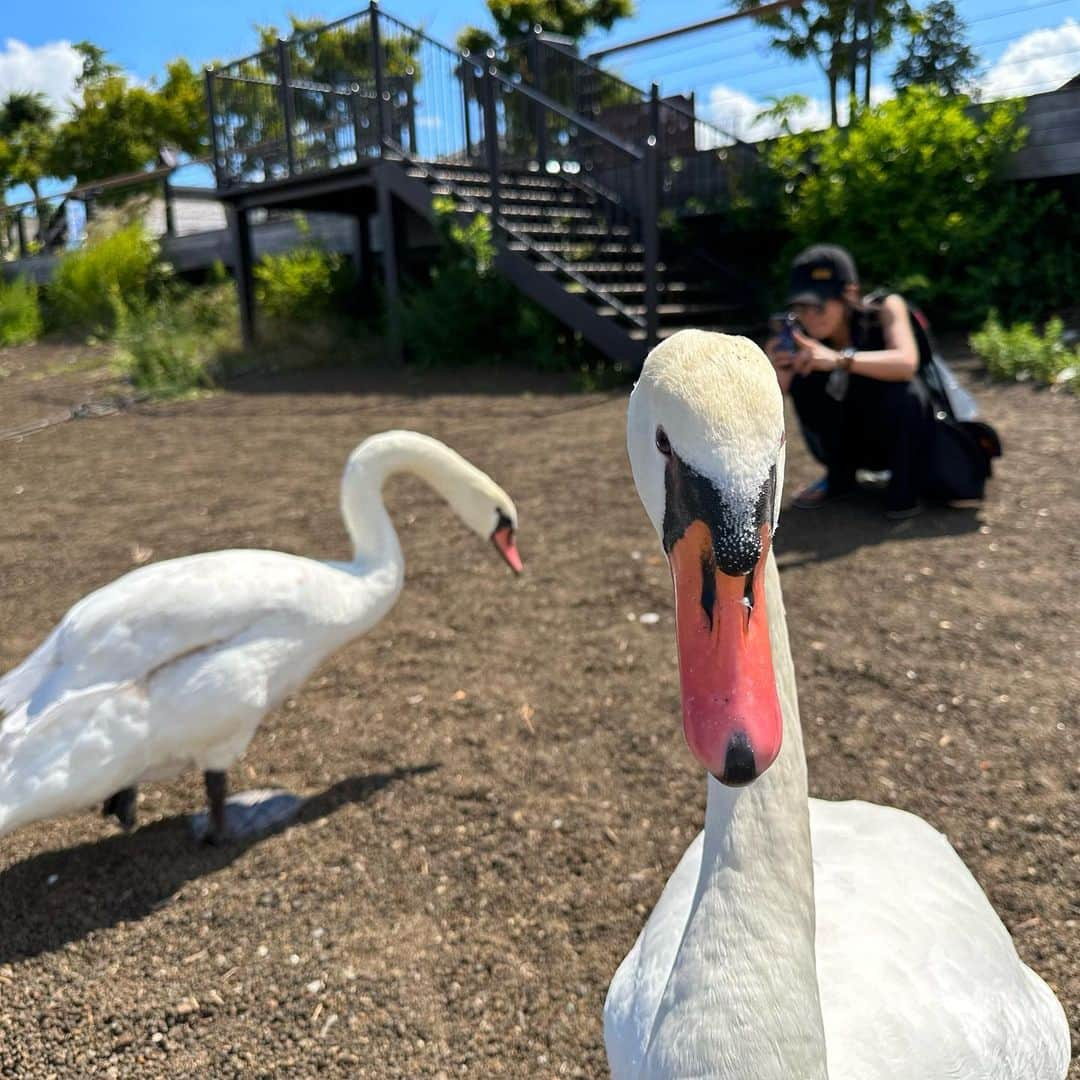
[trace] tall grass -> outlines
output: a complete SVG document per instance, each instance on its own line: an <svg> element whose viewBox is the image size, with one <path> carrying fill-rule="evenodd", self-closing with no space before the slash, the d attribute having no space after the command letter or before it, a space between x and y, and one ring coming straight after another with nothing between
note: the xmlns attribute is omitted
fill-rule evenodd
<svg viewBox="0 0 1080 1080"><path fill-rule="evenodd" d="M342 274L343 260L339 254L325 251L311 243L283 254L263 256L254 268L256 298L259 312L272 320L288 322L309 322L324 316L332 310L343 288Z"/></svg>
<svg viewBox="0 0 1080 1080"><path fill-rule="evenodd" d="M984 360L991 375L997 379L1016 380L1032 379L1045 384L1067 385L1080 393L1080 345L1067 341L1062 320L1058 318L1049 319L1041 334L1030 322L1019 322L1007 327L1000 322L996 312L992 312L981 329L971 335L969 340L972 350Z"/></svg>
<svg viewBox="0 0 1080 1080"><path fill-rule="evenodd" d="M15 345L33 341L41 334L43 325L37 286L32 282L20 277L9 283L0 277L0 345Z"/></svg>
<svg viewBox="0 0 1080 1080"><path fill-rule="evenodd" d="M168 276L168 268L160 262L158 246L139 222L121 225L113 231L99 230L83 248L66 253L60 260L48 290L50 320L63 330L110 334L117 328L123 307L137 307L149 300Z"/></svg>
<svg viewBox="0 0 1080 1080"><path fill-rule="evenodd" d="M157 397L171 397L214 386L226 369L229 357L239 351L238 313L233 286L226 283L193 288L173 285L154 299L131 305L119 305L116 331L117 358L134 386Z"/></svg>

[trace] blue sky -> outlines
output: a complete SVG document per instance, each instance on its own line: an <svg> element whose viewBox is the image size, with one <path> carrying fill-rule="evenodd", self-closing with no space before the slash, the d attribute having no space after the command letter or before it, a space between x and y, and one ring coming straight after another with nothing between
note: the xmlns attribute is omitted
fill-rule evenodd
<svg viewBox="0 0 1080 1080"><path fill-rule="evenodd" d="M256 44L255 23L287 25L289 11L332 19L356 12L359 0L180 0L167 4L154 0L137 5L125 0L54 0L18 3L8 0L0 24L0 96L13 89L42 89L61 109L70 96L79 61L70 44L86 38L106 48L113 60L144 81L160 73L168 60L180 54L199 66L213 59L228 60L252 51ZM745 21L621 54L607 62L625 78L643 87L657 79L666 93L694 91L699 115L747 139L772 133L755 120L771 96L798 92L811 98L796 120L803 126L821 126L828 118L823 76L811 63L796 64L768 49L768 32ZM983 62L979 83L988 97L1011 96L1053 89L1080 70L1080 0L957 0ZM638 0L637 14L607 34L586 41L586 51L731 10L730 0ZM448 42L467 24L491 25L483 0L387 0L384 9ZM896 55L876 57L874 97L879 100L889 95L888 77Z"/></svg>
<svg viewBox="0 0 1080 1080"><path fill-rule="evenodd" d="M0 89L6 89L4 62L12 40L35 49L51 44L88 38L106 47L117 61L143 79L155 75L172 56L183 55L200 64L215 57L230 58L251 50L255 40L254 23L286 24L289 10L333 19L358 9L357 0L304 0L300 3L277 0L198 0L170 3L152 2L136 5L127 0L51 0L47 3L7 3L0 27ZM636 82L645 83L656 77L670 90L695 89L700 97L719 82L758 98L787 85L812 95L817 92L813 69L801 69L764 49L765 33L738 24L623 55L612 61ZM1069 17L1080 17L1079 0L959 0L960 11L969 21L972 40L986 43L981 51L988 65L1000 59L1010 43L1038 29L1059 30ZM695 0L638 0L636 16L588 43L592 47L685 23L730 9L730 4ZM423 25L435 37L450 41L464 24L490 22L482 0L393 0L384 7L406 21ZM1080 42L1066 39L1063 46L1078 45L1071 59L1073 71L1080 71Z"/></svg>

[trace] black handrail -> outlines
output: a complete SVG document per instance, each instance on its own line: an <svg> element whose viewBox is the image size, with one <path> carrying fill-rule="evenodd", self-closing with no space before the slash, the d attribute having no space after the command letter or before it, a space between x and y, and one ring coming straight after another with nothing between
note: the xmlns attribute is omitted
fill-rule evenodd
<svg viewBox="0 0 1080 1080"><path fill-rule="evenodd" d="M643 160L643 152L596 125L584 117L566 108L540 91L523 82L517 82L504 76L492 67L488 73L490 77L514 93L519 93L566 120L590 135L604 142L637 161Z"/></svg>
<svg viewBox="0 0 1080 1080"><path fill-rule="evenodd" d="M487 160L494 239L498 250L510 240L544 262L655 340L657 315L658 195L657 156L661 149L655 106L649 106L650 131L640 147L610 128L557 99L536 83L507 75L495 67L493 51L486 59L449 47L383 10L372 0L364 11L291 36L277 45L207 73L214 164L219 187L252 179L291 176L322 161L323 155L349 153L354 139L357 162L365 155L402 160ZM609 220L616 214L633 227L645 251L645 318L502 218L500 202L506 183L500 174L500 123L504 123L507 151L515 159L524 149L528 168L550 171L549 148L561 160L568 183L575 183L574 162L583 169L579 183L607 199ZM368 36L370 52L358 62L364 73L364 93L355 80L336 86L339 72L314 68L301 59L315 52L304 47L320 34L355 25L362 50ZM418 146L414 85L388 73L404 42L406 57L431 54L426 73L429 93L419 101L454 129L448 139L423 134ZM336 111L320 102L292 100L294 94L325 94L329 102L347 100L350 123L342 124ZM646 106L642 92L598 68L596 74L621 88L616 96L633 95ZM535 131L519 123L518 113L529 110L536 120ZM510 102L517 93L522 104L504 115L497 99ZM338 126L352 129L345 142L331 133ZM328 135L312 149L311 136L325 129ZM456 79L462 87L448 98L445 91ZM473 134L478 119L484 132Z"/></svg>
<svg viewBox="0 0 1080 1080"><path fill-rule="evenodd" d="M647 103L650 99L650 93L601 67L588 58L559 48L544 38L542 32L534 30L531 36L538 46L544 46L589 73L636 95L641 103ZM733 144L748 145L736 135L721 128L710 121L700 118L695 113L676 103L674 99L669 98L662 101L663 106L712 131L722 140L730 140Z"/></svg>

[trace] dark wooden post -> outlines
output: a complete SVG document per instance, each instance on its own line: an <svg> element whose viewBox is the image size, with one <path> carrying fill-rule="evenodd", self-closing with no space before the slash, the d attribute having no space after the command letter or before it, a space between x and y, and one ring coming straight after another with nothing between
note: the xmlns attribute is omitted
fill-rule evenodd
<svg viewBox="0 0 1080 1080"><path fill-rule="evenodd" d="M381 158L388 127L385 109L385 80L383 51L381 38L380 13L376 0L372 0L369 9L376 97L376 114L379 154Z"/></svg>
<svg viewBox="0 0 1080 1080"><path fill-rule="evenodd" d="M205 71L205 80L206 98L210 129L210 140L212 159L212 167L214 174L216 187L222 187L222 178L219 160L216 117L216 108L214 92L214 80L215 76L213 67L207 67Z"/></svg>
<svg viewBox="0 0 1080 1080"><path fill-rule="evenodd" d="M27 241L24 211L19 209L16 216L17 235L19 255L20 259L26 258Z"/></svg>
<svg viewBox="0 0 1080 1080"><path fill-rule="evenodd" d="M246 210L227 204L226 212L232 248L232 260L240 317L242 340L246 349L255 346L256 338L253 270L253 255L249 222Z"/></svg>
<svg viewBox="0 0 1080 1080"><path fill-rule="evenodd" d="M411 152L415 157L417 154L417 136L416 113L415 82L415 76L414 69L410 66L406 73L406 84L408 119L408 126Z"/></svg>
<svg viewBox="0 0 1080 1080"><path fill-rule="evenodd" d="M533 83L541 93L545 93L544 63L539 36L542 32L542 27L535 25L531 27L526 46L527 52L527 62ZM546 112L539 103L530 102L537 153L537 157L542 172L546 170L547 157Z"/></svg>
<svg viewBox="0 0 1080 1080"><path fill-rule="evenodd" d="M365 141L365 134L361 119L358 103L360 96L358 84L353 84L348 99L350 115L353 129L356 152L356 163L358 164L362 161L363 153L363 145Z"/></svg>
<svg viewBox="0 0 1080 1080"><path fill-rule="evenodd" d="M358 307L365 308L369 307L372 282L372 256L370 238L370 215L357 212L354 218L352 242L354 266L354 289Z"/></svg>
<svg viewBox="0 0 1080 1080"><path fill-rule="evenodd" d="M646 335L649 348L653 347L658 339L658 291L657 268L659 253L658 212L657 206L658 182L659 88L654 82L651 87L649 106L649 134L645 142L642 165L644 176L643 211L642 218L645 280Z"/></svg>
<svg viewBox="0 0 1080 1080"><path fill-rule="evenodd" d="M484 96L484 140L490 177L490 193L492 238L497 249L501 246L500 219L501 210L499 184L499 171L500 167L495 93L497 68L490 61L485 73L483 92Z"/></svg>
<svg viewBox="0 0 1080 1080"><path fill-rule="evenodd" d="M170 181L170 177L166 176L163 180L163 193L165 224L165 232L167 237L172 237L176 235L174 213L174 205Z"/></svg>
<svg viewBox="0 0 1080 1080"><path fill-rule="evenodd" d="M393 195L381 171L387 165L379 165L376 177L378 216L381 241L383 270L386 293L388 341L393 362L400 363L403 358L403 347L401 327L400 294Z"/></svg>
<svg viewBox="0 0 1080 1080"><path fill-rule="evenodd" d="M279 89L279 99L284 123L288 176L293 176L296 168L294 134L295 126L291 88L291 70L287 39L279 39L277 46Z"/></svg>

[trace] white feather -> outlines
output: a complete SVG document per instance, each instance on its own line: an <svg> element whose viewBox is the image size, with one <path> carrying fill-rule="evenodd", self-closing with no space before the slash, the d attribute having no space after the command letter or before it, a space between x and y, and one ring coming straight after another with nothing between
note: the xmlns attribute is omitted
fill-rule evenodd
<svg viewBox="0 0 1080 1080"><path fill-rule="evenodd" d="M343 512L356 549L353 563L325 563L275 551L235 550L196 555L139 568L77 602L35 652L0 682L0 835L29 822L78 811L140 781L167 779L189 769L224 770L244 751L264 715L303 684L315 667L342 645L371 628L394 604L403 582L402 554L380 494L385 477L398 470L419 471L478 532L491 531L500 511L517 522L513 503L488 477L437 441L411 432L391 432L368 440L351 456L342 490Z"/></svg>
<svg viewBox="0 0 1080 1080"><path fill-rule="evenodd" d="M920 819L901 811L860 802L832 803L807 799L805 759L779 578L771 551L766 562L766 603L774 668L784 719L784 745L771 768L744 790L725 788L710 777L705 828L686 851L648 921L611 983L604 1012L605 1040L614 1080L672 1080L676 1077L731 1080L1062 1080L1069 1066L1069 1033L1063 1009L1045 983L1024 964L980 887L945 838ZM719 487L735 481L748 491L761 482L776 459L777 394L767 359L748 343L701 333L674 336L651 354L631 401L628 439L635 483L659 535L664 513L663 466L652 443L655 426L663 424L676 451ZM747 432L760 416L759 434Z"/></svg>

